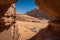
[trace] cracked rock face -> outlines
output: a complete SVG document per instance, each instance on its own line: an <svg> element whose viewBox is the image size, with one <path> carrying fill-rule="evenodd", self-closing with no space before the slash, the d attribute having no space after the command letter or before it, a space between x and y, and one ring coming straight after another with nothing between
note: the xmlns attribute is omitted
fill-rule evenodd
<svg viewBox="0 0 60 40"><path fill-rule="evenodd" d="M0 5L7 5L8 3L8 5L16 2L18 0L0 0Z"/></svg>

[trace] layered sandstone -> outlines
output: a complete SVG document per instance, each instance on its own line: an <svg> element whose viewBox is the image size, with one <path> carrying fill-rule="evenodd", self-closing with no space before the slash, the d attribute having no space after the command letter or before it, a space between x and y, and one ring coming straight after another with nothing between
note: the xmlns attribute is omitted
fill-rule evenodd
<svg viewBox="0 0 60 40"><path fill-rule="evenodd" d="M8 6L4 6L0 7L0 40L12 40L12 27L14 26L12 26L14 22L15 9L15 8L14 4L9 5L11 6L6 5Z"/></svg>
<svg viewBox="0 0 60 40"><path fill-rule="evenodd" d="M47 19L51 20L55 18L52 18L52 17L48 15L40 9L38 8L39 9L36 8L30 11L27 11L26 13L27 15L35 17L41 19Z"/></svg>
<svg viewBox="0 0 60 40"><path fill-rule="evenodd" d="M8 5L16 2L18 0L0 0L0 5Z"/></svg>
<svg viewBox="0 0 60 40"><path fill-rule="evenodd" d="M60 0L36 0L36 3L40 8L41 9L47 13L49 15L53 17L58 18L60 19Z"/></svg>
<svg viewBox="0 0 60 40"><path fill-rule="evenodd" d="M41 21L39 19L34 17L23 14L16 14L16 20L20 21L29 22L35 22L39 23Z"/></svg>
<svg viewBox="0 0 60 40"><path fill-rule="evenodd" d="M14 23L14 17L16 12L15 9L15 4L12 4L16 2L16 0L0 0L0 40L13 40L12 37L13 39L13 35L14 25L13 27Z"/></svg>

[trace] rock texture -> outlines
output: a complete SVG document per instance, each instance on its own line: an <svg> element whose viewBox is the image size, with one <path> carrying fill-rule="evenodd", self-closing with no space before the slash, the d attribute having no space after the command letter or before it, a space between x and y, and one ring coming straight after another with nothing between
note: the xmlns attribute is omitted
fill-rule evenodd
<svg viewBox="0 0 60 40"><path fill-rule="evenodd" d="M16 2L18 0L0 0L0 5L8 5Z"/></svg>
<svg viewBox="0 0 60 40"><path fill-rule="evenodd" d="M15 10L15 6L16 5L12 4L11 5L7 11L4 15L3 19L4 17L4 22L7 23L9 23L9 25L14 22Z"/></svg>
<svg viewBox="0 0 60 40"><path fill-rule="evenodd" d="M23 14L16 14L16 20L20 21L29 22L34 22L39 23L43 20L40 20L37 18L30 16Z"/></svg>
<svg viewBox="0 0 60 40"><path fill-rule="evenodd" d="M41 9L49 15L55 18L59 18L60 20L60 1L59 3L60 0L36 0L36 3L39 7Z"/></svg>
<svg viewBox="0 0 60 40"><path fill-rule="evenodd" d="M16 24L17 26L15 27L18 27L18 32L20 36L19 35L19 40L28 40L39 32L40 29L47 27L48 23L48 20L41 20L37 18L23 14L16 14ZM27 34L28 34L28 35L27 36Z"/></svg>
<svg viewBox="0 0 60 40"><path fill-rule="evenodd" d="M12 37L13 39L13 35L14 25L13 27L14 23L14 17L16 12L15 9L15 4L12 3L14 3L18 0L0 0L0 40L13 40Z"/></svg>
<svg viewBox="0 0 60 40"><path fill-rule="evenodd" d="M49 19L50 20L55 19L51 17L41 10L36 8L32 10L27 12L26 14L30 16L31 16L41 19Z"/></svg>
<svg viewBox="0 0 60 40"><path fill-rule="evenodd" d="M15 11L15 7L14 4L10 4L12 5L7 6L9 5L5 6L3 6L1 7L0 5L0 40L12 40L12 27L14 20Z"/></svg>

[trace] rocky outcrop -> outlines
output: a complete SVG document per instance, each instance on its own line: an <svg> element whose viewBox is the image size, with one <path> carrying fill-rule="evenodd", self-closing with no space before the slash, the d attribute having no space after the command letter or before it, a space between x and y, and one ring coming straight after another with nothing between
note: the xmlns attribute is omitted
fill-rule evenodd
<svg viewBox="0 0 60 40"><path fill-rule="evenodd" d="M13 35L14 25L13 27L14 23L14 17L16 12L15 9L15 4L12 4L17 1L15 0L0 0L0 40L13 40L12 37L13 39Z"/></svg>
<svg viewBox="0 0 60 40"><path fill-rule="evenodd" d="M27 15L35 17L41 19L49 19L50 20L55 19L51 17L41 10L36 8L30 11L27 11L26 15L27 13Z"/></svg>
<svg viewBox="0 0 60 40"><path fill-rule="evenodd" d="M18 0L0 0L0 5L8 5L16 2Z"/></svg>
<svg viewBox="0 0 60 40"><path fill-rule="evenodd" d="M14 20L14 15L15 15L15 7L14 4L9 5L9 6L7 5L7 6L2 6L2 7L0 7L0 19L1 21L0 21L0 24L2 23L2 25L0 25L2 27L10 25L11 23L13 23L13 20ZM2 26L3 25L3 26Z"/></svg>
<svg viewBox="0 0 60 40"><path fill-rule="evenodd" d="M37 18L30 16L23 14L16 14L16 20L20 21L31 22L39 22L42 21Z"/></svg>
<svg viewBox="0 0 60 40"><path fill-rule="evenodd" d="M55 18L59 18L60 20L60 1L59 3L60 0L47 0L49 1L45 0L36 0L36 5L40 7L39 8L45 12L49 15Z"/></svg>
<svg viewBox="0 0 60 40"><path fill-rule="evenodd" d="M14 22L15 9L15 8L14 4L10 4L12 5L7 6L9 5L5 6L0 6L0 40L12 40L12 33L11 35L12 31L11 33L12 29L12 26Z"/></svg>
<svg viewBox="0 0 60 40"><path fill-rule="evenodd" d="M1 3L0 8L0 24L5 25L6 23L10 21L10 23L12 18L15 14L15 6L16 5L12 4L13 3L17 0L5 0L5 1L1 0L0 1L0 5ZM12 1L12 3L8 3L9 2L11 2ZM9 5L6 5L7 3ZM6 4L4 3L6 2ZM4 4L1 4L2 3ZM2 25L0 25L0 26L1 26Z"/></svg>

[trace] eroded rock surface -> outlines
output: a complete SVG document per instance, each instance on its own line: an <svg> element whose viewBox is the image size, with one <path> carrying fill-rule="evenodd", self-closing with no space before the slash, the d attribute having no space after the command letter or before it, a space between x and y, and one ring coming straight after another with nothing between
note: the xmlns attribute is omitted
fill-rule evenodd
<svg viewBox="0 0 60 40"><path fill-rule="evenodd" d="M48 15L40 9L38 8L36 8L30 11L27 11L26 13L27 15L35 17L39 19L44 19L53 20L54 18Z"/></svg>
<svg viewBox="0 0 60 40"><path fill-rule="evenodd" d="M44 21L37 18L30 16L23 14L16 14L16 20L21 21L28 22L30 22L39 23ZM45 21L48 22L48 20Z"/></svg>
<svg viewBox="0 0 60 40"><path fill-rule="evenodd" d="M0 0L0 5L8 5L16 2L18 0Z"/></svg>
<svg viewBox="0 0 60 40"><path fill-rule="evenodd" d="M60 0L36 0L36 4L39 5L40 9L41 9L49 15L55 18L60 18L60 1L59 3Z"/></svg>
<svg viewBox="0 0 60 40"><path fill-rule="evenodd" d="M12 39L13 37L13 32L14 28L13 27L14 21L14 17L16 12L15 11L15 4L12 4L16 2L16 0L0 0L0 40L14 40Z"/></svg>

